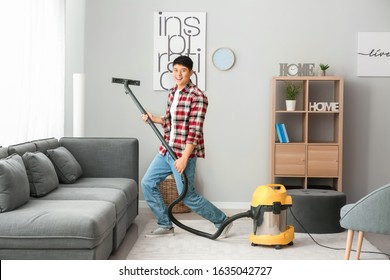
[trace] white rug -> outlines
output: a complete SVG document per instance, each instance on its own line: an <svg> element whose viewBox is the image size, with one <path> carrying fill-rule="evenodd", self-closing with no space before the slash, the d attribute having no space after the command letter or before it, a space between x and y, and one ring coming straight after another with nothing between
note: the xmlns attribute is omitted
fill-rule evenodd
<svg viewBox="0 0 390 280"><path fill-rule="evenodd" d="M155 259L166 260L202 260L206 259L215 260L239 260L244 259L249 260L253 259L274 260L342 260L344 257L344 251L347 232L332 234L312 234L313 238L319 243L329 247L340 248L343 250L335 250L324 248L315 244L308 234L300 233L295 233L294 245L290 246L283 246L282 249L278 250L271 246L252 246L248 238L253 230L252 221L253 220L246 218L235 221L228 238L222 239L212 240L192 234L175 226L175 235L156 238L149 238L145 237L145 233L152 231L156 226L155 222L150 222L146 225L145 230L141 233L126 259L139 260L151 260ZM203 220L183 220L182 223L196 229L211 233L215 232L214 225L207 221ZM379 254L362 253L360 258L364 260L375 259L387 260L386 256ZM366 240L364 240L362 251L370 251L379 252L379 250ZM351 259L355 259L355 253L351 251ZM354 243L353 248L357 248Z"/></svg>

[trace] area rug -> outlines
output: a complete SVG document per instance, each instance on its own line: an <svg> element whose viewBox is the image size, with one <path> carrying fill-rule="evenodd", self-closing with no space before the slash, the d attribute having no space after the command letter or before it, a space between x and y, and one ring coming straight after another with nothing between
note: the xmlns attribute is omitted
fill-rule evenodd
<svg viewBox="0 0 390 280"><path fill-rule="evenodd" d="M247 218L234 221L228 238L222 239L212 240L192 234L175 226L175 235L155 238L145 237L145 234L153 230L156 226L155 222L149 222L129 253L126 259L139 260L203 260L207 259L214 260L287 260L342 260L344 257L344 251L347 234L347 232L332 234L313 234L311 235L319 244L338 249L338 250L326 248L317 245L308 234L300 233L295 233L294 244L290 246L284 246L280 249L276 249L272 246L251 246L249 239L249 235L253 230L252 220ZM206 232L215 233L215 228L210 222L203 220L183 220L182 223L193 228ZM361 259L366 260L385 260L389 259L385 255L361 252ZM380 251L368 241L364 239L362 251L378 252ZM351 260L355 257L354 252L351 252ZM357 248L355 243L352 248Z"/></svg>

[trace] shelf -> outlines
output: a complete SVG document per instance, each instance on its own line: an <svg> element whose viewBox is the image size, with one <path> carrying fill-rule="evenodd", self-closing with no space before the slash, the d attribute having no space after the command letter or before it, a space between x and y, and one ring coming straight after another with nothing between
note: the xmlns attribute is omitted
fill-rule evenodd
<svg viewBox="0 0 390 280"><path fill-rule="evenodd" d="M341 112L331 111L306 111L302 110L290 111L282 110L278 110L274 112L276 113L274 114L300 114L304 113L315 114L338 114Z"/></svg>
<svg viewBox="0 0 390 280"><path fill-rule="evenodd" d="M335 142L291 142L287 143L275 142L275 145L297 145L304 144L308 146L312 145L319 146L339 146L339 143Z"/></svg>
<svg viewBox="0 0 390 280"><path fill-rule="evenodd" d="M271 133L272 157L271 180L286 185L307 188L328 186L333 189L342 191L342 163L343 97L344 82L342 77L334 76L320 76L316 77L310 76L306 77L274 77L272 81L272 129ZM285 84L289 81L301 84L301 92L298 97L296 111L287 111L285 103ZM279 143L275 127L275 123L281 123L285 125L290 143Z"/></svg>
<svg viewBox="0 0 390 280"><path fill-rule="evenodd" d="M311 81L338 81L343 80L343 78L339 76L279 76L272 78L277 81L306 81L304 80Z"/></svg>
<svg viewBox="0 0 390 280"><path fill-rule="evenodd" d="M307 113L312 114L338 114L341 112L335 111L307 111Z"/></svg>
<svg viewBox="0 0 390 280"><path fill-rule="evenodd" d="M330 146L334 145L335 146L339 146L340 144L336 142L308 142L307 144L308 146L312 145L319 146Z"/></svg>
<svg viewBox="0 0 390 280"><path fill-rule="evenodd" d="M308 111L301 111L297 110L293 111L279 110L274 112L276 113L280 113L293 114L305 113Z"/></svg>

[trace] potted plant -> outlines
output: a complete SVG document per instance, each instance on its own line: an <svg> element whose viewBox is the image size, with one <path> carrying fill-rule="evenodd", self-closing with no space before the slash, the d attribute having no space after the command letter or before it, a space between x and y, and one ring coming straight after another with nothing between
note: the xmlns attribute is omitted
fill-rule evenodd
<svg viewBox="0 0 390 280"><path fill-rule="evenodd" d="M322 72L321 73L322 76L326 76L326 71L330 66L327 64L320 63L319 66Z"/></svg>
<svg viewBox="0 0 390 280"><path fill-rule="evenodd" d="M286 92L286 110L289 111L294 111L296 106L296 100L300 92L300 90L301 88L299 84L291 82L287 83L285 88Z"/></svg>

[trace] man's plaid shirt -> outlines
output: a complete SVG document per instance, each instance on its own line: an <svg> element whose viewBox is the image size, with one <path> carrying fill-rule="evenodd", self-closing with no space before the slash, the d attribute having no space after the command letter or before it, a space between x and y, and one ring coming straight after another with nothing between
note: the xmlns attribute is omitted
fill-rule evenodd
<svg viewBox="0 0 390 280"><path fill-rule="evenodd" d="M190 158L195 157L205 158L205 151L203 133L203 127L208 104L208 100L205 94L194 84L190 81L179 93L179 100L175 115L171 116L170 109L173 101L177 86L171 89L168 96L167 109L164 117L162 117L163 122L164 138L168 144L169 143L172 120L174 118L176 125L175 130L175 134L172 148L178 158L180 158L185 148L186 144L192 144L196 146ZM165 155L166 150L161 144L160 149L160 154Z"/></svg>

